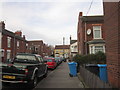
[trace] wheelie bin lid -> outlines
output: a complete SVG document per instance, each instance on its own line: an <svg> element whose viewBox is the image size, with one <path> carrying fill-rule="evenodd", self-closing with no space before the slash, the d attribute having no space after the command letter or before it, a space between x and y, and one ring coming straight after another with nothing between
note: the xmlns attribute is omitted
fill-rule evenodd
<svg viewBox="0 0 120 90"><path fill-rule="evenodd" d="M106 67L108 65L104 64L98 64L98 67Z"/></svg>
<svg viewBox="0 0 120 90"><path fill-rule="evenodd" d="M68 64L78 64L75 62L68 62Z"/></svg>

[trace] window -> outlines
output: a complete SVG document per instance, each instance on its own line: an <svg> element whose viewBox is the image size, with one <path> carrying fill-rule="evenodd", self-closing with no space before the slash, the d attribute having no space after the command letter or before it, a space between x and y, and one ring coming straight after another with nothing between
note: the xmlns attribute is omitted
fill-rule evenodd
<svg viewBox="0 0 120 90"><path fill-rule="evenodd" d="M95 46L95 50L94 48L95 52L95 53L99 51L100 51L104 52L103 47L104 46Z"/></svg>
<svg viewBox="0 0 120 90"><path fill-rule="evenodd" d="M90 47L91 51L90 49L92 55L93 53L93 46Z"/></svg>
<svg viewBox="0 0 120 90"><path fill-rule="evenodd" d="M4 57L4 51L5 53L4 49L0 49L0 58L3 57Z"/></svg>
<svg viewBox="0 0 120 90"><path fill-rule="evenodd" d="M38 47L35 47L35 51L38 51Z"/></svg>
<svg viewBox="0 0 120 90"><path fill-rule="evenodd" d="M101 26L93 26L93 33L94 37L93 35L94 39L101 39L102 38L101 31Z"/></svg>
<svg viewBox="0 0 120 90"><path fill-rule="evenodd" d="M26 43L26 49L28 49L28 43Z"/></svg>
<svg viewBox="0 0 120 90"><path fill-rule="evenodd" d="M103 45L94 45L90 46L90 54L94 54L98 52L99 51L106 53L105 52L105 46Z"/></svg>
<svg viewBox="0 0 120 90"><path fill-rule="evenodd" d="M7 43L9 49L11 46L11 37L7 37Z"/></svg>
<svg viewBox="0 0 120 90"><path fill-rule="evenodd" d="M19 48L19 41L17 41L17 48Z"/></svg>
<svg viewBox="0 0 120 90"><path fill-rule="evenodd" d="M7 60L10 59L11 51L9 50L7 50Z"/></svg>
<svg viewBox="0 0 120 90"><path fill-rule="evenodd" d="M35 56L31 55L18 55L17 54L16 59L22 60L20 61L25 60L32 61L36 61L36 60Z"/></svg>

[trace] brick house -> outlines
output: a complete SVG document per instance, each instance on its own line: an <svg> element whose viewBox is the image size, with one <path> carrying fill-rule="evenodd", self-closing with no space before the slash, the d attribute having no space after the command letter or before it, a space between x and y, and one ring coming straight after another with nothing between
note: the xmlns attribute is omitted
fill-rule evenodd
<svg viewBox="0 0 120 90"><path fill-rule="evenodd" d="M85 54L89 54L87 53L92 54L93 52L93 54L99 51L101 51L105 52L105 30L103 28L104 19L102 15L100 16L83 16L83 13L81 12L79 13L78 26L77 34L78 46L78 53L83 55Z"/></svg>
<svg viewBox="0 0 120 90"><path fill-rule="evenodd" d="M2 20L2 22L0 22L0 27L2 32L1 33L1 47L0 51L1 55L1 59L3 62L7 62L5 61L12 58L18 53L26 52L26 45L27 41L25 40L25 36L22 37L22 32L20 31L18 31L14 33L6 29L5 28L5 24Z"/></svg>
<svg viewBox="0 0 120 90"><path fill-rule="evenodd" d="M108 78L109 83L114 87L120 88L120 2L105 2L105 0L103 0L104 2L103 1L104 9L104 28L106 31L106 48L107 62Z"/></svg>
<svg viewBox="0 0 120 90"><path fill-rule="evenodd" d="M78 45L77 47L78 43L77 45L77 40L72 40L72 37L70 35L70 58L73 58L78 52Z"/></svg>
<svg viewBox="0 0 120 90"><path fill-rule="evenodd" d="M45 44L44 44L42 40L34 40L32 41L28 41L27 52L28 53L38 54L42 56L42 57L47 56L53 55L52 54L53 51L51 47Z"/></svg>
<svg viewBox="0 0 120 90"><path fill-rule="evenodd" d="M41 40L35 40L31 41L28 41L28 47L27 52L29 53L38 54L42 56L43 56L43 41Z"/></svg>
<svg viewBox="0 0 120 90"><path fill-rule="evenodd" d="M69 58L70 56L70 45L57 45L55 46L54 55L56 57L62 57Z"/></svg>

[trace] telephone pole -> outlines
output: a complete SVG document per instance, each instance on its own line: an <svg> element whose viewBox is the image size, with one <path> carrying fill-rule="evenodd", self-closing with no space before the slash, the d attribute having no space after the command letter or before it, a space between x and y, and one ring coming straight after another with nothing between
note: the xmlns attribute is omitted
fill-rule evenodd
<svg viewBox="0 0 120 90"><path fill-rule="evenodd" d="M63 58L65 58L64 53L64 49L65 41L65 37L63 37Z"/></svg>

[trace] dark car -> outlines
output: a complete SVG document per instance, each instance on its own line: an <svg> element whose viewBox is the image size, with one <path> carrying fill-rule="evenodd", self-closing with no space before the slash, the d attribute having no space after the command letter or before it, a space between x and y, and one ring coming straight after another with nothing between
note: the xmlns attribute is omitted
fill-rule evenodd
<svg viewBox="0 0 120 90"><path fill-rule="evenodd" d="M48 65L44 64L44 62L41 56L39 55L32 54L20 53L21 54L17 54L13 62L14 63L1 63L0 66L2 69L2 77L1 82L2 80L3 85L7 83L24 83L29 84L29 87L33 87L32 88L36 86L38 81L38 78L43 76L46 77L47 75L47 66Z"/></svg>
<svg viewBox="0 0 120 90"><path fill-rule="evenodd" d="M55 61L57 62L57 66L58 65L62 63L62 58L58 57L55 57Z"/></svg>

